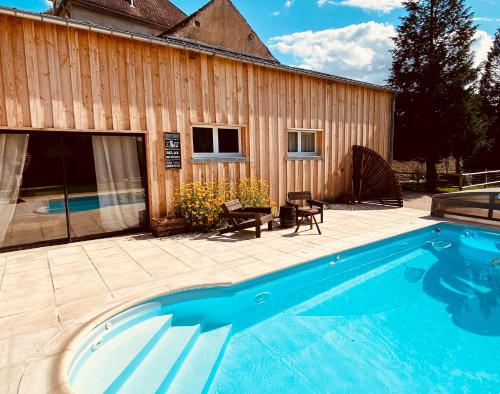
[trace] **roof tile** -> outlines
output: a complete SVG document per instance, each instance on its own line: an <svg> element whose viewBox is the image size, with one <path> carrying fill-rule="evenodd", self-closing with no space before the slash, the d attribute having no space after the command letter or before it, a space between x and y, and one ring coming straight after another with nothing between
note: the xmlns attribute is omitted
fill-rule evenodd
<svg viewBox="0 0 500 394"><path fill-rule="evenodd" d="M133 8L127 0L79 0L80 2L105 8L123 14L149 21L165 27L167 30L179 23L188 16L168 0L134 0L134 4Z"/></svg>

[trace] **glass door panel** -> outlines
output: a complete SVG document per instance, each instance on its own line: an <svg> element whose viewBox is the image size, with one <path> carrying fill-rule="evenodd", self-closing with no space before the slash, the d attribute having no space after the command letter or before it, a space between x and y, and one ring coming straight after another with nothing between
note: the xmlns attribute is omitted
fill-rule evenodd
<svg viewBox="0 0 500 394"><path fill-rule="evenodd" d="M58 240L68 240L64 192L64 180L61 157L61 140L59 136L39 133L27 134L16 134L0 133L0 248Z"/></svg>
<svg viewBox="0 0 500 394"><path fill-rule="evenodd" d="M71 239L78 239L101 234L128 231L144 227L146 220L146 203L144 157L144 142L142 137L130 136L80 135L64 135L64 152L68 186L69 216Z"/></svg>

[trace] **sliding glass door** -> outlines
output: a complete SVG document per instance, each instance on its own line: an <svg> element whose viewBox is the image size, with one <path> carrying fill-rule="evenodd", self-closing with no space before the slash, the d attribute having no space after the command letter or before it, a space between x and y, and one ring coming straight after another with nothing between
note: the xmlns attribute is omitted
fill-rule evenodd
<svg viewBox="0 0 500 394"><path fill-rule="evenodd" d="M97 135L91 136L85 135L65 139L65 158L68 181L68 195L71 237L77 239L98 234L119 232L143 227L146 217L145 171L141 163L144 159L143 150L143 138L134 136L113 136Z"/></svg>
<svg viewBox="0 0 500 394"><path fill-rule="evenodd" d="M38 134L31 135L25 134L0 134L0 247L9 247L46 241L63 240L67 238L67 228L66 217L64 213L64 179L61 163L61 141L58 136ZM59 202L63 215L53 212L49 208L48 201Z"/></svg>
<svg viewBox="0 0 500 394"><path fill-rule="evenodd" d="M126 135L95 135L75 133L32 133L26 134L0 133L0 249L53 241L66 242L104 235L142 230L147 226L146 179L143 136Z"/></svg>

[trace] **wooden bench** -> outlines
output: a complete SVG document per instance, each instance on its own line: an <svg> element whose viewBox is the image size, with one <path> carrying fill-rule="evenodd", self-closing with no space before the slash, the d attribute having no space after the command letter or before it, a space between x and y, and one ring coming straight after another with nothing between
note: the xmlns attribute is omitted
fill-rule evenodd
<svg viewBox="0 0 500 394"><path fill-rule="evenodd" d="M267 223L268 225L268 230L272 231L272 225L273 217L270 207L250 207L244 208L239 200L235 199L224 203L221 207L223 211L221 215L227 219L228 223L227 227L219 231L220 235L230 232L234 232L255 227L256 234L256 238L261 238L261 226Z"/></svg>
<svg viewBox="0 0 500 394"><path fill-rule="evenodd" d="M321 219L321 223L323 223L324 202L312 199L311 191L305 191L303 192L289 192L288 195L287 204L295 206L296 210L297 222L297 226L295 232L299 232L298 231L302 223L305 218L309 218L310 222L310 228L312 229L313 221L316 226L318 233L322 234L315 216L319 214ZM295 203L295 201L305 201L309 207L302 207Z"/></svg>

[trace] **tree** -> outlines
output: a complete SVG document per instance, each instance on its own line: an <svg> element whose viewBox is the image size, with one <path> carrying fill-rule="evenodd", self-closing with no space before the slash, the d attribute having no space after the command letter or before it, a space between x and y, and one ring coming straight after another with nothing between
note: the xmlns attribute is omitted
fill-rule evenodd
<svg viewBox="0 0 500 394"><path fill-rule="evenodd" d="M493 169L500 169L500 28L496 32L493 45L483 66L483 71L479 86L479 93L481 101L481 105L482 111L486 119L488 130L488 136L492 142L492 146L490 151L486 155L485 165Z"/></svg>
<svg viewBox="0 0 500 394"><path fill-rule="evenodd" d="M434 191L437 185L436 165L439 160L451 154L458 156L468 154L484 143L484 129L477 117L477 100L474 101L473 83L477 78L477 71L473 66L471 46L476 28L473 24L472 13L465 6L465 0L409 0L403 3L407 13L402 19L394 40L393 61L389 84L399 91L396 101L395 126L395 156L399 159L417 159L425 161L428 191Z"/></svg>

